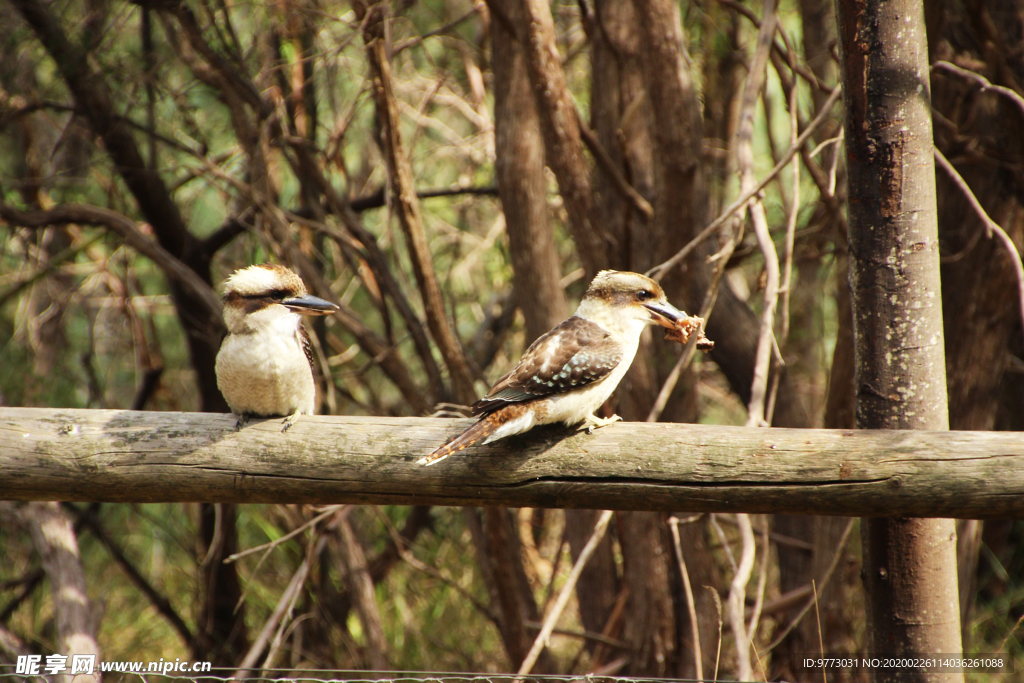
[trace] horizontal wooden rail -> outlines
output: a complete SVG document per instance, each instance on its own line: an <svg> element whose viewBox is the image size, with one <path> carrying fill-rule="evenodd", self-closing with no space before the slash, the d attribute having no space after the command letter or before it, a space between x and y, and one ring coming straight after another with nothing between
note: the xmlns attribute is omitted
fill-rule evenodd
<svg viewBox="0 0 1024 683"><path fill-rule="evenodd" d="M283 434L280 419L256 421L236 432L234 416L214 414L19 408L0 408L0 499L123 502L352 503L556 507L691 512L727 512L982 518L1024 518L1024 433L758 429L699 425L618 423L589 435L551 426L486 447L472 448L429 468L415 462L470 421L415 418L305 417Z"/></svg>

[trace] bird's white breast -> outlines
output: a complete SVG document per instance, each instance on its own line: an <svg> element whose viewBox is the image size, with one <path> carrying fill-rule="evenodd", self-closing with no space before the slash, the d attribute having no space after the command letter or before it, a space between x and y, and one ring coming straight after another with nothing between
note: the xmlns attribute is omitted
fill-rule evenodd
<svg viewBox="0 0 1024 683"><path fill-rule="evenodd" d="M607 377L600 381L588 386L551 397L548 401L547 413L539 423L544 424L563 422L568 425L577 424L596 411L608 399L630 367L639 346L639 333L635 339L622 339L623 355L620 361Z"/></svg>
<svg viewBox="0 0 1024 683"><path fill-rule="evenodd" d="M233 412L239 415L245 413L266 416L286 416L294 413L313 414L315 410L315 386L311 368L302 347L299 331L300 317L291 313L275 319L268 324L241 334L231 334L226 337L217 356L216 367L218 386Z"/></svg>

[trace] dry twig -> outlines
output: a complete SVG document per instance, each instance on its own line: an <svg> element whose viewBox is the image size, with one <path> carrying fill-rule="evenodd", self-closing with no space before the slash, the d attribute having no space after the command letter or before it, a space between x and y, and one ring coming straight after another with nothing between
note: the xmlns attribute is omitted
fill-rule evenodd
<svg viewBox="0 0 1024 683"><path fill-rule="evenodd" d="M1020 309L1021 325L1024 330L1024 263L1022 263L1021 256L1012 239L1004 229L989 216L973 192L962 177L936 146L934 151L937 162L950 177L953 182L960 188L968 202L986 227L987 236L991 237L994 232L1009 254L1012 261L1018 284L1018 304Z"/></svg>
<svg viewBox="0 0 1024 683"><path fill-rule="evenodd" d="M746 207L748 202L778 175L813 134L831 115L831 109L841 95L841 88L837 86L833 91L813 121L809 124L794 144L782 156L777 164L756 185L745 191L716 218L676 254L664 262L655 266L647 271L647 275L657 280L664 276L665 272L676 266L686 258L705 240L715 233L732 214Z"/></svg>
<svg viewBox="0 0 1024 683"><path fill-rule="evenodd" d="M778 257L769 229L763 204L754 198L753 189L757 186L753 166L753 132L754 112L764 80L775 27L775 4L773 0L766 0L758 40L743 95L737 149L737 162L739 166L741 189L752 194L748 208L758 243L764 255L767 282L749 404L747 426L767 426L765 406L773 337L773 325L779 285L779 266ZM739 564L730 587L728 601L731 625L736 641L738 667L737 674L740 680L750 680L753 675L750 659L750 651L755 633L748 633L744 617L744 601L756 554L756 544L749 515L738 514L737 519L742 541L742 552ZM797 147L798 137L791 147Z"/></svg>
<svg viewBox="0 0 1024 683"><path fill-rule="evenodd" d="M844 549L855 522L856 518L850 518L838 544L835 553L820 582L823 588L827 585L839 563L842 557ZM812 595L801 610L779 635L768 645L765 651L770 652L781 643L800 622L814 604L815 599Z"/></svg>
<svg viewBox="0 0 1024 683"><path fill-rule="evenodd" d="M374 88L382 134L389 178L400 223L407 239L414 273L426 313L428 329L440 349L450 374L455 395L458 401L470 404L476 397L471 370L458 338L447 317L442 295L427 242L419 203L416 197L411 164L405 151L399 129L399 106L395 96L390 62L386 51L382 32L384 19L370 20L364 31L367 54L375 80ZM377 9L356 4L357 13L369 17Z"/></svg>
<svg viewBox="0 0 1024 683"><path fill-rule="evenodd" d="M750 659L750 649L753 635L748 633L746 626L744 608L747 584L751 576L755 558L756 544L748 514L737 514L737 520L741 535L742 548L740 561L731 583L727 601L730 623L736 641L737 657L737 680L746 681L752 679L753 671Z"/></svg>
<svg viewBox="0 0 1024 683"><path fill-rule="evenodd" d="M79 224L98 225L122 237L128 245L154 262L166 275L187 290L207 307L211 315L220 317L221 303L210 286L206 283L190 268L163 247L155 240L148 237L139 230L135 221L120 213L103 207L74 203L64 204L42 211L21 211L0 202L0 218L13 225L36 228L54 225Z"/></svg>
<svg viewBox="0 0 1024 683"><path fill-rule="evenodd" d="M989 90L996 92L1006 97L1018 107L1024 116L1024 98L1015 91L1009 88L992 84L989 80L979 73L963 68L944 60L938 60L932 66L933 69L940 69L974 81L979 87L982 92Z"/></svg>
<svg viewBox="0 0 1024 683"><path fill-rule="evenodd" d="M603 511L596 524L593 533L581 552L554 605L546 618L542 627L529 652L519 668L516 678L513 683L522 683L524 677L529 674L546 644L558 620L573 594L575 586L584 568L604 536L613 514L610 510Z"/></svg>
<svg viewBox="0 0 1024 683"><path fill-rule="evenodd" d="M696 612L696 608L688 571L683 554L680 536L678 528L680 521L675 515L668 520L673 540L676 556L683 582L684 592L686 597L689 619L694 641L694 657L697 680L703 680L703 664L699 625Z"/></svg>
<svg viewBox="0 0 1024 683"><path fill-rule="evenodd" d="M308 552L283 593L273 611L231 678L239 680L250 678L256 664L267 646L278 640L299 596L312 565L312 558L319 554L326 542L326 537L313 539Z"/></svg>

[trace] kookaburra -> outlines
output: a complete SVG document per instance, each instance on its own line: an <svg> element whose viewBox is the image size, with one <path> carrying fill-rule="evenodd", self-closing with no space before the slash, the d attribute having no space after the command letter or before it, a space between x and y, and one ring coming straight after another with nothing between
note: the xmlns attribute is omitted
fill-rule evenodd
<svg viewBox="0 0 1024 683"><path fill-rule="evenodd" d="M485 397L476 402L470 410L482 418L461 434L420 460L420 464L430 465L479 442L488 443L526 431L537 425L562 422L570 426L581 422L589 431L622 419L617 416L601 419L594 414L613 392L630 366L638 349L641 334L649 322L675 329L675 322L688 317L669 303L661 286L642 274L605 270L594 278L574 315L540 337L528 348L517 366L494 385Z"/></svg>
<svg viewBox="0 0 1024 683"><path fill-rule="evenodd" d="M235 271L224 283L224 318L228 331L216 359L217 384L232 411L239 416L239 428L251 416L287 416L282 431L286 431L301 414L314 414L316 405L312 354L308 335L301 323L301 314L322 315L338 310L338 305L308 294L302 280L292 271L280 265L263 264Z"/></svg>

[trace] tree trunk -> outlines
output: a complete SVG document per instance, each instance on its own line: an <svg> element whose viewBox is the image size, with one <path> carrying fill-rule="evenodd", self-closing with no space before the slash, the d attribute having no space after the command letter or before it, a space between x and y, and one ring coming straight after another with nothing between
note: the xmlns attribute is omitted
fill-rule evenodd
<svg viewBox="0 0 1024 683"><path fill-rule="evenodd" d="M857 426L862 429L948 429L939 272L939 259L927 51L923 6L913 0L840 0L838 7L846 117L851 269L855 334ZM961 652L956 574L956 536L953 521L893 519L865 520L862 526L865 583L868 594L868 652L916 656ZM878 680L916 681L963 681L963 674L910 669L884 672L875 668L871 673Z"/></svg>
<svg viewBox="0 0 1024 683"><path fill-rule="evenodd" d="M629 592L628 609L624 616L623 640L632 646L628 671L630 676L674 676L680 652L676 625L677 617L672 598L671 542L666 542L667 531L660 515L646 512L627 512L618 514L617 525L623 556L624 583Z"/></svg>
<svg viewBox="0 0 1024 683"><path fill-rule="evenodd" d="M473 375L453 325L449 320L428 243L421 208L415 189L412 166L406 152L400 130L398 103L395 97L390 60L385 44L386 24L389 20L382 4L375 2L359 3L353 5L357 16L364 25L363 35L372 74L378 121L380 126L389 184L399 222L407 241L412 268L426 314L427 326L442 355L451 377L452 391L456 401L466 405L472 404L476 395L473 383Z"/></svg>
<svg viewBox="0 0 1024 683"><path fill-rule="evenodd" d="M225 563L224 559L238 551L237 506L229 503L219 504L201 503L199 507L198 557L201 563L199 568L201 601L191 650L196 660L204 659L212 662L214 666L234 666L248 650L248 639L244 624L244 605L239 607L241 588L235 563Z"/></svg>
<svg viewBox="0 0 1024 683"><path fill-rule="evenodd" d="M22 508L19 515L29 530L44 571L49 579L58 638L55 653L67 656L67 671L71 670L74 655L92 655L99 661L100 654L97 642L98 619L88 598L85 573L83 568L77 539L70 520L57 502L34 502ZM98 672L90 676L74 676L81 683L94 683L100 679ZM71 683L73 676L66 674L53 679Z"/></svg>
<svg viewBox="0 0 1024 683"><path fill-rule="evenodd" d="M547 163L557 180L568 218L568 226L573 236L579 256L589 277L608 265L610 249L600 222L593 216L593 200L589 166L583 154L583 143L576 106L569 90L559 55L551 9L546 0L527 0L523 5L525 10L516 26L510 23L524 48L527 69L534 95L546 149Z"/></svg>
<svg viewBox="0 0 1024 683"><path fill-rule="evenodd" d="M561 269L548 214L544 142L540 132L538 115L527 75L523 50L503 20L491 21L494 80L494 114L496 158L495 169L509 241L509 247L516 283L516 302L524 316L528 344L563 320L567 314L566 297L560 285ZM491 0L513 22L520 21L520 9L515 1Z"/></svg>
<svg viewBox="0 0 1024 683"><path fill-rule="evenodd" d="M497 616L499 632L512 669L518 669L530 650L534 636L526 630L526 621L540 621L537 607L523 565L521 545L512 513L509 509L489 508L481 510L468 508L463 512L472 535L483 579L488 591L492 608ZM553 670L548 650L543 650L534 668L536 673L545 673Z"/></svg>
<svg viewBox="0 0 1024 683"><path fill-rule="evenodd" d="M524 316L527 345L562 321L568 315L568 304L560 283L560 264L549 219L544 141L540 133L540 123L526 68L523 49L503 18L518 26L524 22L523 9L517 1L490 0L502 17L492 21L496 151L496 171L516 283L515 290L516 302ZM603 631L617 593L616 570L610 535L606 535L584 569L577 584L578 603L584 629L599 633ZM597 511L567 510L565 532L575 559L592 534L597 517ZM519 634L502 630L511 657L518 650ZM479 559L494 557L484 549ZM521 663L524 650L514 664Z"/></svg>

